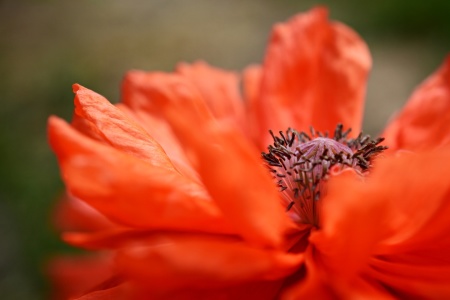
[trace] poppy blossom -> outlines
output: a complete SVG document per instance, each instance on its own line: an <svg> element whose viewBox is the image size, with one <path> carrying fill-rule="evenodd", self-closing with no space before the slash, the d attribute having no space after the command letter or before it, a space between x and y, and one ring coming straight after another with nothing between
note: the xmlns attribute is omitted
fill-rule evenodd
<svg viewBox="0 0 450 300"><path fill-rule="evenodd" d="M363 104L371 58L366 44L355 32L341 23L328 21L326 8L315 8L273 28L263 65L249 67L239 74L214 68L203 62L179 65L173 73L130 71L123 80L121 104L113 105L100 95L78 84L74 85L75 111L71 124L54 116L48 120L49 141L57 157L67 192L58 211L58 224L63 230L63 239L70 244L96 252L96 256L56 261L51 267L52 275L60 288L59 296L80 299L214 299L387 298L450 298L450 218L450 169L445 165L450 159L450 85L449 60L415 91L403 110L394 117L383 133L385 141L360 134Z"/></svg>

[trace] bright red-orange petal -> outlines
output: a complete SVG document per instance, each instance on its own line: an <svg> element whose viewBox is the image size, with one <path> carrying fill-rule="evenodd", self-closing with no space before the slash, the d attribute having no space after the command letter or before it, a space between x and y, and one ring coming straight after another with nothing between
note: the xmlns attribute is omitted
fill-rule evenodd
<svg viewBox="0 0 450 300"><path fill-rule="evenodd" d="M217 288L239 284L256 280L274 280L283 278L296 271L304 259L301 254L288 254L281 251L260 249L251 247L244 242L234 239L208 236L176 235L163 234L159 236L157 235L140 244L134 244L120 252L117 261L119 267L131 279L135 281L140 285L152 290L172 290L190 288Z"/></svg>
<svg viewBox="0 0 450 300"><path fill-rule="evenodd" d="M293 225L285 213L285 208L281 204L278 191L274 187L273 181L268 175L267 169L261 164L259 155L237 132L218 127L211 124L208 131L204 133L212 143L205 145L203 139L189 135L189 145L193 148L200 162L199 167L199 172L207 189L224 214L244 238L251 242L264 245L279 247L284 241L284 235ZM188 135L193 133L192 131L184 130L185 126L179 123L180 134Z"/></svg>
<svg viewBox="0 0 450 300"><path fill-rule="evenodd" d="M373 247L378 243L385 232L382 222L387 210L387 204L376 197L362 197L361 194L371 192L376 194L377 189L370 189L371 187L359 182L356 174L350 173L340 175L341 178L333 178L328 184L328 194L324 197L321 209L321 228L311 234L310 241L320 254L320 259L323 263L329 272L336 274L342 278L352 278L363 267L367 264L367 261L373 251ZM345 260L345 267L342 266Z"/></svg>
<svg viewBox="0 0 450 300"><path fill-rule="evenodd" d="M441 67L416 89L405 106L395 118L389 123L382 136L386 138L386 144L393 150L405 149L412 150L430 149L437 146L450 144L450 57L448 57Z"/></svg>
<svg viewBox="0 0 450 300"><path fill-rule="evenodd" d="M49 122L49 135L50 143L58 158L63 178L70 193L92 206L109 218L124 225L142 228L173 228L171 229L229 232L230 228L226 223L217 207L205 194L203 188L183 177L179 173L162 168L153 166L141 160L99 143L79 133L64 121L56 117L50 117Z"/></svg>
<svg viewBox="0 0 450 300"><path fill-rule="evenodd" d="M341 23L331 22L327 19L327 11L323 8L316 8L304 14L299 14L287 22L275 26L270 39L263 67L263 74L260 93L260 109L261 135L266 135L268 128L275 131L284 130L290 127L300 130L308 130L310 125L314 126L316 130L332 132L337 123L343 123L345 127L351 127L355 133L360 132L368 71L371 66L371 59L369 51L363 40L352 30Z"/></svg>
<svg viewBox="0 0 450 300"><path fill-rule="evenodd" d="M360 197L372 197L381 199L389 204L389 215L384 216L388 222L384 225L388 228L392 227L390 237L383 242L391 247L407 247L405 249L413 249L406 246L413 246L417 249L433 243L446 242L450 241L444 239L446 230L450 225L450 221L445 213L450 213L450 184L446 178L450 178L450 169L443 167L443 162L450 161L450 147L445 147L428 152L406 155L399 157L390 157L379 161L374 169L368 182L369 188ZM370 196L371 189L375 192Z"/></svg>
<svg viewBox="0 0 450 300"><path fill-rule="evenodd" d="M213 114L216 119L224 121L237 127L245 132L246 130L244 123L244 111L243 100L240 94L239 87L239 75L233 72L223 70L209 66L207 63L200 61L192 64L182 63L177 66L176 73L180 74L194 85L199 91L206 104Z"/></svg>
<svg viewBox="0 0 450 300"><path fill-rule="evenodd" d="M129 104L151 110L157 108L171 125L175 133L184 146L190 160L197 170L205 186L225 216L239 233L248 240L261 245L280 246L285 232L292 224L286 215L279 199L279 195L267 171L262 165L259 152L248 143L240 132L221 123L217 123L198 93L190 82L177 75L163 74L151 74L135 72L129 74L137 89L149 99L151 99L151 104L138 102Z"/></svg>
<svg viewBox="0 0 450 300"><path fill-rule="evenodd" d="M100 95L75 83L73 89L75 93L75 114L88 122L105 142L113 147L136 157L144 160L153 165L158 167L172 169L173 167L165 152L157 142L139 125L134 121L126 116L122 111L113 105Z"/></svg>

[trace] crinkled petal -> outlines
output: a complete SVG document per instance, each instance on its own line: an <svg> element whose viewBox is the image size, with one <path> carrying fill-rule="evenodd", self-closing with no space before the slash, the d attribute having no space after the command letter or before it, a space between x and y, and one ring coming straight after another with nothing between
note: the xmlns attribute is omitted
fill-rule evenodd
<svg viewBox="0 0 450 300"><path fill-rule="evenodd" d="M134 121L126 116L122 111L113 105L100 95L75 83L73 87L75 95L75 114L79 117L87 121L93 128L92 130L98 134L105 142L117 149L141 159L155 166L163 168L172 169L173 167L169 159L159 144L139 125Z"/></svg>
<svg viewBox="0 0 450 300"><path fill-rule="evenodd" d="M258 151L252 147L238 131L223 124L218 124L208 111L204 103L200 101L190 85L173 75L165 75L169 78L152 81L147 80L144 92L147 93L147 97L152 100L152 105L157 106L169 122L188 153L192 163L196 168L205 186L225 216L241 235L251 242L267 246L280 246L283 241L283 235L292 224L286 215L279 198L279 194L275 189L273 181L262 164Z"/></svg>
<svg viewBox="0 0 450 300"><path fill-rule="evenodd" d="M79 133L64 121L52 116L49 120L49 133L50 143L58 158L63 178L69 193L84 201L102 213L110 219L125 225L141 228L173 228L171 229L229 232L230 228L227 224L216 206L205 193L203 188L174 171L154 166L132 156L127 155L115 149L99 143Z"/></svg>
<svg viewBox="0 0 450 300"><path fill-rule="evenodd" d="M156 116L148 113L148 112L138 109L132 110L127 106L121 103L115 105L125 113L125 114L138 121L143 127L162 147L169 157L171 162L180 173L193 180L199 182L199 177L194 168L190 164L188 159L186 156L182 146L176 137L167 121L160 116Z"/></svg>
<svg viewBox="0 0 450 300"><path fill-rule="evenodd" d="M386 144L393 150L403 149L416 151L423 149L429 149L450 143L450 57L448 57L442 66L423 83L416 89L407 103L397 116L389 123L382 136L386 138Z"/></svg>
<svg viewBox="0 0 450 300"><path fill-rule="evenodd" d="M260 249L251 247L244 242L233 238L174 234L163 234L148 238L144 243L134 243L120 251L117 260L118 265L129 278L150 290L171 290L191 288L217 288L234 285L257 280L274 280L283 278L297 270L303 260L302 254L288 254L281 251Z"/></svg>
<svg viewBox="0 0 450 300"><path fill-rule="evenodd" d="M327 18L327 11L323 8L316 8L307 13L297 15L288 22L276 25L272 33L264 62L259 104L259 116L261 135L265 136L270 128L275 131L285 130L289 127L302 131L308 130L311 125L317 130L332 132L338 123L342 123L346 127L351 127L356 134L360 131L368 72L371 66L371 59L369 51L363 40L351 29L340 23L330 22Z"/></svg>

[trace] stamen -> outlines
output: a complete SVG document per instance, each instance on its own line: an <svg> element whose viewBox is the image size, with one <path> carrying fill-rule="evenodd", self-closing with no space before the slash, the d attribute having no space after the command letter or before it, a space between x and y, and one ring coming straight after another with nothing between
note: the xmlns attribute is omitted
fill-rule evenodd
<svg viewBox="0 0 450 300"><path fill-rule="evenodd" d="M379 138L373 140L367 135L360 134L354 139L346 138L352 129L343 130L342 124L338 124L334 132L333 138L329 138L328 132L319 132L310 126L311 136L304 132L298 132L290 128L284 132L280 131L279 136L275 136L271 130L269 132L274 140L273 145L268 145L268 153L262 153L262 157L276 180L276 184L280 189L281 194L287 204L286 211L295 214L301 223L308 223L319 227L318 205L325 192L324 186L330 175L330 170L342 170L350 167L362 175L370 169L373 158L383 151L388 147L378 145L385 139Z"/></svg>

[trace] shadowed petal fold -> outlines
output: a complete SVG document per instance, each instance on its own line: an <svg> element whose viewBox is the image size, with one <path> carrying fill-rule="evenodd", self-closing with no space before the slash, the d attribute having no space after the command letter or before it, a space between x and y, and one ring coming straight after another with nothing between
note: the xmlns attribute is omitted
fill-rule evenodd
<svg viewBox="0 0 450 300"><path fill-rule="evenodd" d="M52 299L64 300L69 299L83 295L88 290L92 289L112 276L115 271L111 257L106 255L83 255L85 256L71 257L61 257L54 258L48 267L49 271L48 271L54 285L54 289L52 295Z"/></svg>
<svg viewBox="0 0 450 300"><path fill-rule="evenodd" d="M150 290L175 290L179 288L215 288L234 285L251 281L266 280L275 280L286 276L296 271L303 260L302 254L289 254L274 250L265 250L251 247L244 242L235 239L216 236L174 235L165 234L160 236L156 235L143 241L139 244L135 243L119 252L118 265L125 273L141 285L146 287Z"/></svg>
<svg viewBox="0 0 450 300"><path fill-rule="evenodd" d="M113 228L118 226L111 222L103 215L83 201L65 194L57 205L54 217L55 222L59 230L64 231L75 231L88 232Z"/></svg>
<svg viewBox="0 0 450 300"><path fill-rule="evenodd" d="M372 63L369 51L363 40L352 30L341 23L331 22L327 19L327 11L323 8L316 8L307 13L298 15L287 22L275 26L270 39L264 63L260 93L259 116L261 135L266 134L269 128L276 132L292 127L300 131L308 130L311 124L316 130L332 132L338 123L342 123L346 127L351 127L355 133L360 132L367 76Z"/></svg>
<svg viewBox="0 0 450 300"><path fill-rule="evenodd" d="M352 278L366 263L372 253L374 245L378 243L384 233L383 221L386 216L387 205L384 201L380 201L375 197L361 197L362 193L368 192L368 188L365 184L358 182L361 180L352 172L347 172L340 175L339 178L332 178L328 184L328 194L324 197L321 209L321 228L310 235L310 242L317 250L320 256L319 261L324 265L324 269L334 274L342 279ZM342 261L346 261L344 269L342 266ZM371 193L376 193L373 189Z"/></svg>
<svg viewBox="0 0 450 300"><path fill-rule="evenodd" d="M142 228L176 228L182 230L191 230L229 232L230 228L225 222L220 212L206 194L201 186L185 178L175 171L153 166L131 156L122 153L112 148L99 143L79 133L64 121L52 116L49 120L49 133L50 143L58 158L63 178L70 193L89 204L109 218L122 224Z"/></svg>

